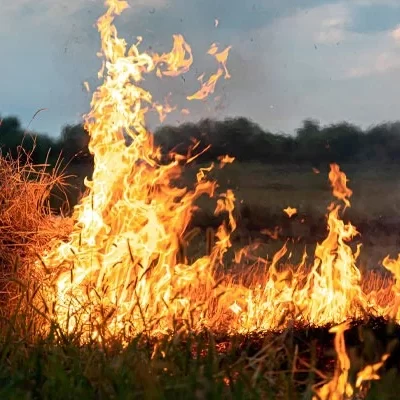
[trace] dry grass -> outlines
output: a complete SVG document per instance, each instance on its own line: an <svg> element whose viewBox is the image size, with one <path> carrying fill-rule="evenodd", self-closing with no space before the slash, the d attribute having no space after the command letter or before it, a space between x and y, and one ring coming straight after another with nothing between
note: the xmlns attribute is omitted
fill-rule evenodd
<svg viewBox="0 0 400 400"><path fill-rule="evenodd" d="M0 158L0 316L7 319L16 307L20 307L23 300L32 300L31 296L37 293L41 272L34 264L52 239L65 237L72 228L71 219L52 216L49 201L51 191L57 187L59 193L63 191L65 177L62 170L55 168L49 173L46 165L32 165L29 161L21 162L22 157L16 161L8 158Z"/></svg>

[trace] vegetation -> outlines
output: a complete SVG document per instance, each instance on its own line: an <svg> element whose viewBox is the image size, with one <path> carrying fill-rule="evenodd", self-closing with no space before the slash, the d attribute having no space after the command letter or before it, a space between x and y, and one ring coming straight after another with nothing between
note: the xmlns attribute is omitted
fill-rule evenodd
<svg viewBox="0 0 400 400"><path fill-rule="evenodd" d="M91 343L81 347L73 336L62 340L55 336L43 338L33 345L12 335L1 338L2 350L0 354L0 396L5 399L106 399L147 399L151 400L178 399L212 400L231 399L312 400L317 386L329 380L335 364L332 346L332 335L325 329L303 331L289 329L279 334L221 337L208 333L184 336L176 334L158 339L157 345L139 337L135 338L125 349L117 341L105 344ZM351 354L350 381L354 382L356 373L367 364L378 361L385 342L391 337L386 328L375 330L367 323L363 325L358 324L346 336ZM398 376L398 360L395 353L379 371L382 379L366 383L353 399L380 400L397 400L400 387ZM395 348L394 339L391 343L391 349ZM357 332L363 339L357 339Z"/></svg>
<svg viewBox="0 0 400 400"><path fill-rule="evenodd" d="M10 117L0 118L0 153L4 156L8 156L14 159L19 158L21 162L27 161L29 153L29 162L37 165L47 163L54 167L57 163L61 155L65 162L72 162L77 163L88 154L88 135L81 124L64 126L59 136L51 136L44 134L40 134L23 129L18 118Z"/></svg>
<svg viewBox="0 0 400 400"><path fill-rule="evenodd" d="M360 163L364 162L391 163L400 163L400 122L383 123L364 130L354 125L344 122L321 127L317 121L310 119L305 120L294 136L282 133L273 133L263 130L260 126L245 118L234 118L221 121L205 119L195 123L186 123L179 126L161 126L154 132L156 145L161 146L165 154L174 151L186 153L194 141L200 141L200 146L196 149L196 153L210 145L210 149L200 156L198 162L206 162L217 159L220 155L228 154L243 162L256 162L264 164L311 164L318 167L333 162L340 163ZM0 126L0 143L4 152L15 155L18 147L22 144L26 150L34 150L32 154L33 162L44 163L50 149L50 163L55 163L61 150L66 161L82 162L90 158L88 150L88 136L82 124L67 125L63 128L60 137L52 137L23 130L18 119L14 117L4 117Z"/></svg>
<svg viewBox="0 0 400 400"><path fill-rule="evenodd" d="M192 137L199 140L206 146L210 144L211 148L202 156L201 161L215 160L220 154L228 154L240 161L255 162L266 164L311 164L316 166L325 165L332 162L341 163L372 161L381 162L398 162L400 158L400 122L377 125L364 131L353 125L344 122L323 127L316 121L310 120L305 120L294 136L283 134L274 134L263 130L256 124L244 118L237 118L221 121L203 120L196 124L184 124L178 127L163 126L155 132L156 142L160 144L166 152L174 148L184 149L190 145Z"/></svg>

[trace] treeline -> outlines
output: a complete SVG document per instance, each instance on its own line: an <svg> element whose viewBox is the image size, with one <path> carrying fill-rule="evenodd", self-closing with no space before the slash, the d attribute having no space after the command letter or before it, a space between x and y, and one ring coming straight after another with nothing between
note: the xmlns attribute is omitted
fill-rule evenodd
<svg viewBox="0 0 400 400"><path fill-rule="evenodd" d="M62 158L65 162L87 160L91 158L89 154L88 147L89 137L81 124L71 125L64 126L60 135L53 137L23 129L18 118L12 116L10 117L0 118L0 154L3 156L10 156L14 159L18 157L28 159L35 164L44 164L55 165L58 159Z"/></svg>
<svg viewBox="0 0 400 400"><path fill-rule="evenodd" d="M197 160L201 162L216 160L219 156L228 154L240 161L252 161L269 164L308 163L316 165L333 162L342 163L371 161L376 162L400 162L400 122L382 123L364 130L352 124L343 122L322 127L316 120L306 119L294 135L265 131L258 125L247 118L239 117L220 121L205 119L195 123L187 123L177 126L161 126L154 132L155 144L160 146L166 155L172 151L184 154L197 142L201 142L194 151L194 155L209 147ZM78 163L92 161L88 149L88 136L81 124L65 126L57 138L25 131L16 117L8 117L1 120L0 129L0 142L2 154L9 154L16 156L21 153L21 147L31 154L31 158L34 163L42 163L46 161L52 165L61 156L65 161Z"/></svg>
<svg viewBox="0 0 400 400"><path fill-rule="evenodd" d="M222 121L203 120L196 124L188 123L178 126L164 126L158 129L155 134L157 143L161 145L165 152L173 150L184 152L193 143L193 139L200 140L201 144L195 151L200 151L208 145L212 145L209 150L202 154L201 159L205 161L214 160L220 155L228 154L240 161L252 161L269 164L308 163L319 165L333 162L342 163L371 161L378 162L400 162L400 122L383 123L364 130L352 124L344 122L321 127L318 121L309 119L302 122L302 126L296 131L296 135L290 135L282 133L273 133L263 130L260 126L245 118L235 118Z"/></svg>

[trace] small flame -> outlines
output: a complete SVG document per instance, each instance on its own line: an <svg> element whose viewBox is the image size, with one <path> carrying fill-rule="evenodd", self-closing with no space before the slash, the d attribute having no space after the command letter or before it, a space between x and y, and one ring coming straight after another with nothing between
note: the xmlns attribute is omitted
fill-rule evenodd
<svg viewBox="0 0 400 400"><path fill-rule="evenodd" d="M347 181L346 175L342 172L337 164L331 164L331 169L329 174L329 178L333 189L333 195L345 203L346 207L350 207L350 203L348 199L352 194L352 190L347 187Z"/></svg>
<svg viewBox="0 0 400 400"><path fill-rule="evenodd" d="M337 364L332 379L316 391L317 396L313 396L313 400L343 400L352 398L355 392L355 389L362 389L362 384L367 381L375 380L379 380L380 378L377 372L384 364L389 357L388 353L384 354L379 362L367 366L357 373L357 378L354 388L348 381L350 366L350 360L346 350L344 332L349 329L350 325L347 322L329 329L331 333L335 333L334 345L337 356Z"/></svg>
<svg viewBox="0 0 400 400"><path fill-rule="evenodd" d="M344 333L349 327L349 323L345 323L338 326L331 328L329 332L336 333L335 337L334 344L338 359L338 363L335 369L333 379L317 390L318 397L313 397L313 400L344 400L345 396L349 397L353 395L353 388L348 382L348 378L350 366L350 360L347 354L345 344Z"/></svg>
<svg viewBox="0 0 400 400"><path fill-rule="evenodd" d="M232 46L230 46L226 47L223 51L219 52L218 51L218 46L214 43L213 43L208 51L208 54L214 56L217 61L224 71L224 77L225 79L229 79L231 77L227 68L227 60L229 55L230 49L231 51Z"/></svg>
<svg viewBox="0 0 400 400"><path fill-rule="evenodd" d="M193 62L193 57L191 47L185 41L182 35L173 35L174 43L171 52L160 55L156 54L153 57L153 61L155 65L160 65L156 73L158 77L167 76L177 76L184 73L188 72ZM161 66L167 67L162 71Z"/></svg>
<svg viewBox="0 0 400 400"><path fill-rule="evenodd" d="M360 389L364 381L378 380L381 378L377 373L377 371L383 366L390 355L391 354L387 353L382 356L380 361L376 363L371 365L367 365L364 369L357 374L357 378L355 386Z"/></svg>
<svg viewBox="0 0 400 400"><path fill-rule="evenodd" d="M296 214L297 214L297 209L295 208L293 208L289 206L286 208L282 210L288 215L289 219L290 218Z"/></svg>
<svg viewBox="0 0 400 400"><path fill-rule="evenodd" d="M159 103L154 103L153 106L158 113L160 121L161 122L163 122L167 116L169 114L177 109L177 107L175 106L171 106L169 103L169 99L167 98L165 99L165 103L164 105Z"/></svg>
<svg viewBox="0 0 400 400"><path fill-rule="evenodd" d="M187 97L188 100L202 100L209 96L210 94L214 93L216 85L219 79L224 75L224 79L228 79L231 77L227 68L227 60L231 46L229 46L219 53L218 50L217 44L213 43L208 51L208 54L214 56L220 66L219 67L216 73L210 76L206 82L203 81L204 77L204 74L200 75L198 79L201 83L201 88L197 92L192 95Z"/></svg>
<svg viewBox="0 0 400 400"><path fill-rule="evenodd" d="M233 163L235 159L235 157L230 157L229 155L226 155L218 157L218 159L220 162L220 168L224 167L225 165Z"/></svg>

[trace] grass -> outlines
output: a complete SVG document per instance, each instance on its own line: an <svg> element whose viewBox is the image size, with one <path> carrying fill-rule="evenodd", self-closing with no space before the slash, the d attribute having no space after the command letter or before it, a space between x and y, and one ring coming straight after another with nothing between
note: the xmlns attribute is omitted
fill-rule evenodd
<svg viewBox="0 0 400 400"><path fill-rule="evenodd" d="M117 342L109 342L106 346L93 342L81 347L73 337L61 339L55 335L49 335L30 345L12 334L5 339L2 335L0 358L0 397L7 399L174 399L313 399L315 386L329 380L335 365L335 357L332 347L332 336L324 329L299 330L289 328L282 333L245 336L220 336L209 333L181 335L176 334L150 342L143 337L135 337L125 349ZM397 349L397 339L390 341L390 327L378 323L380 329L376 332L371 324L357 325L348 333L347 339L351 344L347 349L351 358L350 380L354 382L357 371L368 363L376 362L386 348ZM398 378L398 353L384 369L381 380L367 384L368 394L360 398L371 400L396 399L400 384Z"/></svg>
<svg viewBox="0 0 400 400"><path fill-rule="evenodd" d="M324 166L316 173L311 166L287 165L268 165L256 163L240 163L235 161L221 169L217 167L208 175L218 181L220 190L224 191L229 188L233 189L237 200L237 208L241 209L247 207L253 212L255 221L258 217L265 218L258 223L263 227L267 217L281 218L287 216L281 211L289 205L298 209L299 213L312 219L325 215L327 207L332 200L332 195L328 179L329 165ZM340 165L341 169L346 173L349 181L348 185L353 191L353 195L350 200L352 205L348 212L350 216L364 222L369 222L382 220L386 223L400 220L400 183L399 166L395 164L372 164L365 163ZM69 181L75 189L70 191L69 200L71 204L76 203L79 193L84 189L83 182L84 177L91 174L91 165L82 163L78 164L71 163L68 168L68 173L74 178ZM183 184L190 187L194 184L199 165L194 165L187 168L182 180ZM211 211L214 206L214 201L208 201L204 199L201 205L206 212Z"/></svg>
<svg viewBox="0 0 400 400"><path fill-rule="evenodd" d="M42 201L58 180L43 172L34 174L9 163L0 164L0 170L7 171L2 181L4 198L0 214L3 225L0 236L3 295L0 337L0 398L13 399L274 399L312 400L317 386L329 380L334 370L336 357L333 346L333 336L327 328L292 327L276 333L268 332L248 336L226 335L208 332L196 333L173 332L167 337L149 339L146 335L133 337L125 348L118 340L80 344L77 335L66 335L54 324L49 333L41 330L40 317L34 307L37 288L29 266L38 251L46 246L50 239L64 236L69 230L68 219L49 219L49 205ZM294 259L300 257L305 245L312 246L312 241L325 234L324 214L331 197L326 170L317 175L311 169L293 166L273 167L254 164L234 165L213 172L223 189L232 186L242 207L238 212L239 232L235 242L236 247L261 237L265 240L257 255L270 257L282 244L288 231L293 240L289 244ZM366 229L362 234L370 240L365 247L374 254L366 253L368 259L379 258L394 251L397 244L396 234L387 227L379 228L379 222L383 217L395 218L398 201L396 192L397 178L395 166L366 171L354 166L341 166L350 178L350 186L354 191L352 202L354 216L360 219ZM358 398L374 400L397 399L400 388L398 369L400 329L382 321L358 322L346 333L347 351L351 360L350 381L354 382L357 372L366 365L376 362L387 350L393 355L379 372L381 379L367 384ZM202 214L194 216L201 219L197 225L214 225L211 202L204 201ZM302 239L296 239L294 223L301 227L319 221L324 225L314 232L305 229ZM279 224L283 226L279 240L273 240L256 230L262 228L272 229ZM298 208L300 216L289 219L281 210L289 205ZM201 233L193 243L192 255L207 245ZM85 168L81 166L75 183L80 185ZM184 181L191 182L194 171L188 168Z"/></svg>

